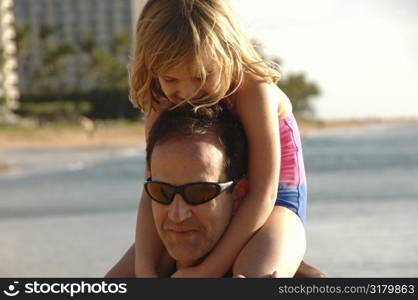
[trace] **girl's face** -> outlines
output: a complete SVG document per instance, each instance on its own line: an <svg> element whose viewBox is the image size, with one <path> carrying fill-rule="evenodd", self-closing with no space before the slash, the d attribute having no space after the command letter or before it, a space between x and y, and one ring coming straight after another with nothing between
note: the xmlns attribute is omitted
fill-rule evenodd
<svg viewBox="0 0 418 300"><path fill-rule="evenodd" d="M220 71L214 67L208 67L207 72L206 80L202 88L201 86L202 82L202 78L194 73L190 65L182 64L167 71L167 72L158 76L158 80L162 90L170 102L177 104L189 99L191 101L201 99L216 92L218 88L220 79Z"/></svg>

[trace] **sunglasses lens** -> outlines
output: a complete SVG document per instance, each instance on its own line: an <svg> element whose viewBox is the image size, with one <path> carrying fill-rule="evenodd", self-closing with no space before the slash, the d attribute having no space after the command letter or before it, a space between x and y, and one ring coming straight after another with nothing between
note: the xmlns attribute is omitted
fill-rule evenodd
<svg viewBox="0 0 418 300"><path fill-rule="evenodd" d="M172 198L175 191L173 187L161 183L157 183L151 182L153 183L149 183L146 185L146 189L150 197L156 201L163 203L167 203L168 204Z"/></svg>
<svg viewBox="0 0 418 300"><path fill-rule="evenodd" d="M197 184L192 184L186 187L184 191L184 193L188 201L196 204L201 203L208 201L213 198L218 194L218 187L216 184L208 183L195 183Z"/></svg>

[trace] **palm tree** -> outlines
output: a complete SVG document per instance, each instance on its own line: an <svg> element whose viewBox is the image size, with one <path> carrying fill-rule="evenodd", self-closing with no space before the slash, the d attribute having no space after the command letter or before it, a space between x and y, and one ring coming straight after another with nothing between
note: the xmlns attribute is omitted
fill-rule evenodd
<svg viewBox="0 0 418 300"><path fill-rule="evenodd" d="M290 74L279 81L278 86L284 91L291 101L293 107L293 111L296 116L312 116L314 112L311 101L312 97L320 95L320 90L315 83L306 81L305 74L301 73L299 74Z"/></svg>
<svg viewBox="0 0 418 300"><path fill-rule="evenodd" d="M39 40L43 50L41 52L39 64L36 67L31 79L33 83L32 92L43 94L54 92L62 93L66 74L64 71L68 58L76 52L73 45L67 42L53 43L50 42L56 33L54 29L48 25L41 25L39 32Z"/></svg>

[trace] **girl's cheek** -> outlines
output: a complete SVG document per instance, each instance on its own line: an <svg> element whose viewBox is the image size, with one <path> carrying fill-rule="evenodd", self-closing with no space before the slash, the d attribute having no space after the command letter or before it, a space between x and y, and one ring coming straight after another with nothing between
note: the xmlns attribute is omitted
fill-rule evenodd
<svg viewBox="0 0 418 300"><path fill-rule="evenodd" d="M215 91L216 87L216 83L212 78L206 82L204 87L203 88L206 93L211 93Z"/></svg>
<svg viewBox="0 0 418 300"><path fill-rule="evenodd" d="M209 83L211 84L212 91L215 91L219 89L220 85L220 81L221 79L220 74L216 74L218 75L213 76L210 81Z"/></svg>
<svg viewBox="0 0 418 300"><path fill-rule="evenodd" d="M207 93L212 94L212 93L216 93L219 88L219 84L214 82L212 82L208 85L207 89Z"/></svg>
<svg viewBox="0 0 418 300"><path fill-rule="evenodd" d="M171 89L165 85L162 85L162 90L165 95L165 96L169 97L172 92L172 89Z"/></svg>

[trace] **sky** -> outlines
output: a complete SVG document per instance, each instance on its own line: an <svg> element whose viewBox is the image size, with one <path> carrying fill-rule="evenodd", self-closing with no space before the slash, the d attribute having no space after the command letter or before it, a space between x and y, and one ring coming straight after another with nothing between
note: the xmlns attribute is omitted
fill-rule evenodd
<svg viewBox="0 0 418 300"><path fill-rule="evenodd" d="M304 73L308 80L317 84L321 91L321 95L313 99L317 119L352 119L406 117L418 117L418 0L291 0L228 0L250 36L261 42L267 55L279 58L282 62L283 74Z"/></svg>

